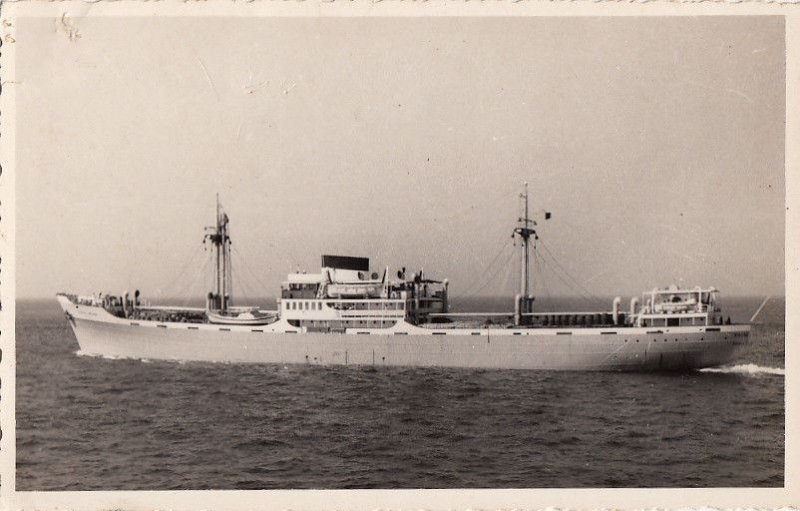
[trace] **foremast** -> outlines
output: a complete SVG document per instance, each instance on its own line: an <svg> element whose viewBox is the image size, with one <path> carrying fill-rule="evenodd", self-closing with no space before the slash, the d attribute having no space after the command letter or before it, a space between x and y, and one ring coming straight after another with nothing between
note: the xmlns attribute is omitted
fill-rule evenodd
<svg viewBox="0 0 800 511"><path fill-rule="evenodd" d="M230 246L231 242L228 229L229 219L227 215L221 208L219 200L219 193L216 197L216 225L206 227L203 243L210 242L215 252L215 291L208 294L207 308L225 313L230 305L232 288L231 281Z"/></svg>

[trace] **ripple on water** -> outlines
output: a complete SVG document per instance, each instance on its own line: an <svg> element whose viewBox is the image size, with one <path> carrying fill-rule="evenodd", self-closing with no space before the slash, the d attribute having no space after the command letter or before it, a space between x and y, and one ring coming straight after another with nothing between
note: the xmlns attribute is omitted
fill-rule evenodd
<svg viewBox="0 0 800 511"><path fill-rule="evenodd" d="M17 485L19 490L335 488L646 486L779 486L783 485L784 436L783 326L759 325L751 350L732 366L682 374L577 373L389 368L271 366L120 360L76 355L77 346L58 308L46 303L33 310L18 309L17 428Z"/></svg>

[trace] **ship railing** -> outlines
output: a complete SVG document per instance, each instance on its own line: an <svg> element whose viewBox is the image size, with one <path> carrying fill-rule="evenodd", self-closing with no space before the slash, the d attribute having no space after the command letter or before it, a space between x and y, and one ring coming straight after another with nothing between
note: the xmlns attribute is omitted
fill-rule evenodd
<svg viewBox="0 0 800 511"><path fill-rule="evenodd" d="M403 310L405 302L402 300L382 300L378 301L374 300L327 300L323 302L327 307L341 311L348 310L375 311L388 311Z"/></svg>
<svg viewBox="0 0 800 511"><path fill-rule="evenodd" d="M340 316L345 317L355 316L386 317L404 317L406 311L402 310L392 310L388 309L384 310L375 310L353 309L351 310L337 310Z"/></svg>
<svg viewBox="0 0 800 511"><path fill-rule="evenodd" d="M77 305L94 306L102 306L102 302L96 296L88 295L78 295L69 293L59 292L56 296L62 296L68 299L72 303Z"/></svg>
<svg viewBox="0 0 800 511"><path fill-rule="evenodd" d="M136 308L146 310L160 311L193 312L204 312L208 309L200 307L191 307L169 306L164 306L148 305L146 306L140 306Z"/></svg>
<svg viewBox="0 0 800 511"><path fill-rule="evenodd" d="M506 316L511 317L515 316L513 312L449 312L445 313L434 313L428 314L431 316L446 317L450 316L455 317L499 317ZM602 314L612 314L611 312L603 311L595 311L591 312L548 312L526 313L522 313L521 316L534 317L561 316L574 316Z"/></svg>
<svg viewBox="0 0 800 511"><path fill-rule="evenodd" d="M624 326L628 324L627 313L618 313L616 319L612 312L584 311L577 312L546 312L524 313L520 315L527 320L520 326L531 327L571 327L578 328L585 327L589 328L593 327ZM463 312L449 312L447 313L433 313L428 315L435 318L486 318L489 322L494 318L513 318L515 313Z"/></svg>
<svg viewBox="0 0 800 511"><path fill-rule="evenodd" d="M484 312L450 312L446 313L430 313L426 315L434 317L512 317L515 315L512 313L506 313Z"/></svg>
<svg viewBox="0 0 800 511"><path fill-rule="evenodd" d="M290 303L311 302L322 303L329 307L352 306L380 308L392 309L394 305L402 307L406 302L401 299L350 299L328 298L321 299L307 298L281 298L282 302Z"/></svg>
<svg viewBox="0 0 800 511"><path fill-rule="evenodd" d="M641 317L650 319L655 318L693 318L691 317L700 318L704 318L708 316L708 312L642 312L640 315Z"/></svg>

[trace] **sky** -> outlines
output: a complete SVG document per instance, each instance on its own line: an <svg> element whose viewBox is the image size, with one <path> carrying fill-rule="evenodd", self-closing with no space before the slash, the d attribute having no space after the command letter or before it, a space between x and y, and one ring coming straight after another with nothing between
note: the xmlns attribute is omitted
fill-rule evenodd
<svg viewBox="0 0 800 511"><path fill-rule="evenodd" d="M374 271L403 267L450 280L452 295L513 295L519 286L519 253L509 237L519 215L519 194L527 181L540 240L532 259L536 294L635 295L659 285L716 286L725 295L782 295L784 290L784 198L785 44L781 17L515 18L144 18L20 19L17 27L16 226L18 297L50 297L59 290L83 294L141 289L145 296L203 296L210 288L209 252L203 252L203 227L213 224L216 193L230 218L234 250L234 290L252 296L274 296L289 270L318 271L322 253L370 256Z"/></svg>

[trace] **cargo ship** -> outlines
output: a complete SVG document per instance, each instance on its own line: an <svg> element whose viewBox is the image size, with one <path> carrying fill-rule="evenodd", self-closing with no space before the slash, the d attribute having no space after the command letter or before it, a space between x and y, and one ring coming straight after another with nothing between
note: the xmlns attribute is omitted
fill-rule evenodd
<svg viewBox="0 0 800 511"><path fill-rule="evenodd" d="M319 273L293 272L282 284L276 310L233 305L231 281L229 219L218 203L215 226L207 227L203 240L214 253L214 289L205 296L205 307L154 306L145 302L139 291L117 295L78 295L58 292L57 297L83 354L136 359L241 363L448 367L494 369L628 371L686 370L727 364L735 359L737 351L749 341L750 324L733 324L722 316L718 290L711 286L682 289L675 286L655 288L631 299L624 311L621 297L613 299L610 310L587 312L547 312L534 310L529 267L531 247L535 246L537 221L529 217L527 183L521 195L525 207L511 235L519 241L521 261L520 289L511 312L503 313L459 312L450 310L447 279L431 279L421 270L411 273L402 268L393 275L388 267L373 272L368 258L323 254Z"/></svg>

